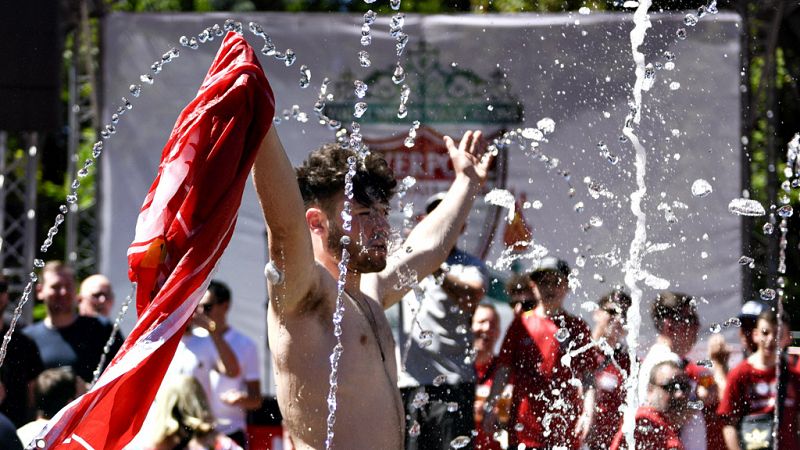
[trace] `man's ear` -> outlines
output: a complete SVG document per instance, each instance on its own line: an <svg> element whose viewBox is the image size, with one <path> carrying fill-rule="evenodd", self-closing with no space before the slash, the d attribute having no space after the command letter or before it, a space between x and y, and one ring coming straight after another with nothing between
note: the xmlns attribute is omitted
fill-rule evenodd
<svg viewBox="0 0 800 450"><path fill-rule="evenodd" d="M314 207L306 209L305 217L309 231L313 234L322 236L326 234L328 225L328 216L321 209Z"/></svg>

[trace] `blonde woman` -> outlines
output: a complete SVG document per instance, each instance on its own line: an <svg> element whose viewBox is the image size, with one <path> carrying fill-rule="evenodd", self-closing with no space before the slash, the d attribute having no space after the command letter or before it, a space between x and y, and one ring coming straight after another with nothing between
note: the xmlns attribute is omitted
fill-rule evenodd
<svg viewBox="0 0 800 450"><path fill-rule="evenodd" d="M193 376L179 376L166 381L156 399L153 432L153 440L149 450L242 450L242 448L225 435L217 432L215 419L210 410L207 397L200 384Z"/></svg>

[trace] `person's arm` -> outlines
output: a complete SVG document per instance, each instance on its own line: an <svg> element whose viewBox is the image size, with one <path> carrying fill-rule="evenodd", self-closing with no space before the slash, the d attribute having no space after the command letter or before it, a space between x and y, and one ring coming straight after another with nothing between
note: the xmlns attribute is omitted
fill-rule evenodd
<svg viewBox="0 0 800 450"><path fill-rule="evenodd" d="M303 300L307 299L319 283L319 270L311 270L315 265L313 250L310 236L306 225L304 205L294 171L277 134L273 126L264 138L258 152L253 169L253 180L268 230L270 262L280 275L277 283L269 283L269 304L282 313L296 312L302 308Z"/></svg>
<svg viewBox="0 0 800 450"><path fill-rule="evenodd" d="M714 334L709 338L708 347L708 355L713 364L712 369L713 377L719 393L724 392L727 384L728 362L730 354L730 350L722 334Z"/></svg>
<svg viewBox="0 0 800 450"><path fill-rule="evenodd" d="M220 398L224 402L241 408L247 410L256 410L261 407L263 400L260 388L260 382L256 380L246 382L246 391L242 391L234 390L222 393Z"/></svg>
<svg viewBox="0 0 800 450"><path fill-rule="evenodd" d="M577 422L575 432L579 438L581 443L585 442L590 430L594 423L595 408L596 400L596 389L592 386L587 389L584 394L584 399L583 410L581 416Z"/></svg>
<svg viewBox="0 0 800 450"><path fill-rule="evenodd" d="M741 450L740 448L737 431L735 427L731 425L725 425L722 430L723 437L727 450Z"/></svg>
<svg viewBox="0 0 800 450"><path fill-rule="evenodd" d="M192 316L194 324L205 329L211 338L217 353L218 358L215 364L215 369L219 372L229 377L237 377L241 372L239 362L233 350L223 336L222 330L216 326L216 323L205 314L199 311Z"/></svg>
<svg viewBox="0 0 800 450"><path fill-rule="evenodd" d="M468 215L471 210L472 204L487 176L491 158L479 147L480 131L467 131L463 136L457 148L451 137L444 137L454 169L455 178L442 202L413 229L399 250L389 257L386 268L374 276L362 276L362 289L381 300L384 308L388 308L401 299L410 287L395 289L401 279L399 273L416 272L419 281L434 272L446 258L454 246Z"/></svg>

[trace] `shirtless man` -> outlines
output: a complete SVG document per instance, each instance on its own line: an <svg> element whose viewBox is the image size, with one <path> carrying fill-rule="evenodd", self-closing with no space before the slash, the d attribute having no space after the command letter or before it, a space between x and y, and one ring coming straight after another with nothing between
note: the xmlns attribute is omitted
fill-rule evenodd
<svg viewBox="0 0 800 450"><path fill-rule="evenodd" d="M404 411L398 387L393 337L388 323L382 310L398 302L409 288L395 289L403 273L413 270L421 280L436 270L448 255L487 175L490 159L476 146L481 132L466 131L458 146L448 136L445 140L455 170L455 180L438 208L412 230L407 239L391 256L388 252L389 225L387 220L389 200L397 183L383 158L370 155L354 178L353 218L349 244L341 244L344 234L340 213L344 202L344 175L347 171L346 158L354 153L328 145L313 153L295 175L273 127L262 144L253 169L255 185L268 228L270 259L268 329L278 388L277 395L285 425L298 449L325 448L328 388L331 366L329 358L336 343L332 321L337 294L338 265L344 246L351 256L347 265L341 338L343 351L339 362L337 404L333 444L340 449L401 449L404 441Z"/></svg>

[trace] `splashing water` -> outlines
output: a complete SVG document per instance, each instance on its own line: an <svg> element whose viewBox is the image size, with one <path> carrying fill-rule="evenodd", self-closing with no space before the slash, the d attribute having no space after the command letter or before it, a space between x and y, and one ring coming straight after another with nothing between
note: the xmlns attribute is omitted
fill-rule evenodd
<svg viewBox="0 0 800 450"><path fill-rule="evenodd" d="M123 303L115 319L109 338L103 348L103 352L96 368L93 373L93 378L90 384L90 388L95 385L101 373L102 369L105 364L108 355L116 339L116 335L119 330L121 322L128 310L133 298L135 298L137 284L134 282L131 287L131 291Z"/></svg>
<svg viewBox="0 0 800 450"><path fill-rule="evenodd" d="M766 214L766 212L762 204L755 200L743 198L739 198L729 201L728 209L731 213L742 216L762 216Z"/></svg>
<svg viewBox="0 0 800 450"><path fill-rule="evenodd" d="M626 397L623 424L622 428L628 448L636 448L634 435L636 410L639 402L637 389L639 368L637 357L641 321L640 306L643 292L636 283L641 271L643 252L647 238L646 215L642 208L642 201L647 191L645 180L647 154L631 126L640 122L642 99L642 87L644 83L645 67L645 56L639 50L651 25L648 15L648 10L651 5L651 0L642 0L634 14L634 28L630 34L632 54L636 67L636 80L633 90L634 100L631 113L627 116L623 132L635 149L635 174L637 190L630 194L631 210L636 219L636 227L629 251L629 258L626 264L624 280L631 293L632 303L628 310L627 317L628 337L627 335L628 350L631 363L629 376L626 381Z"/></svg>

